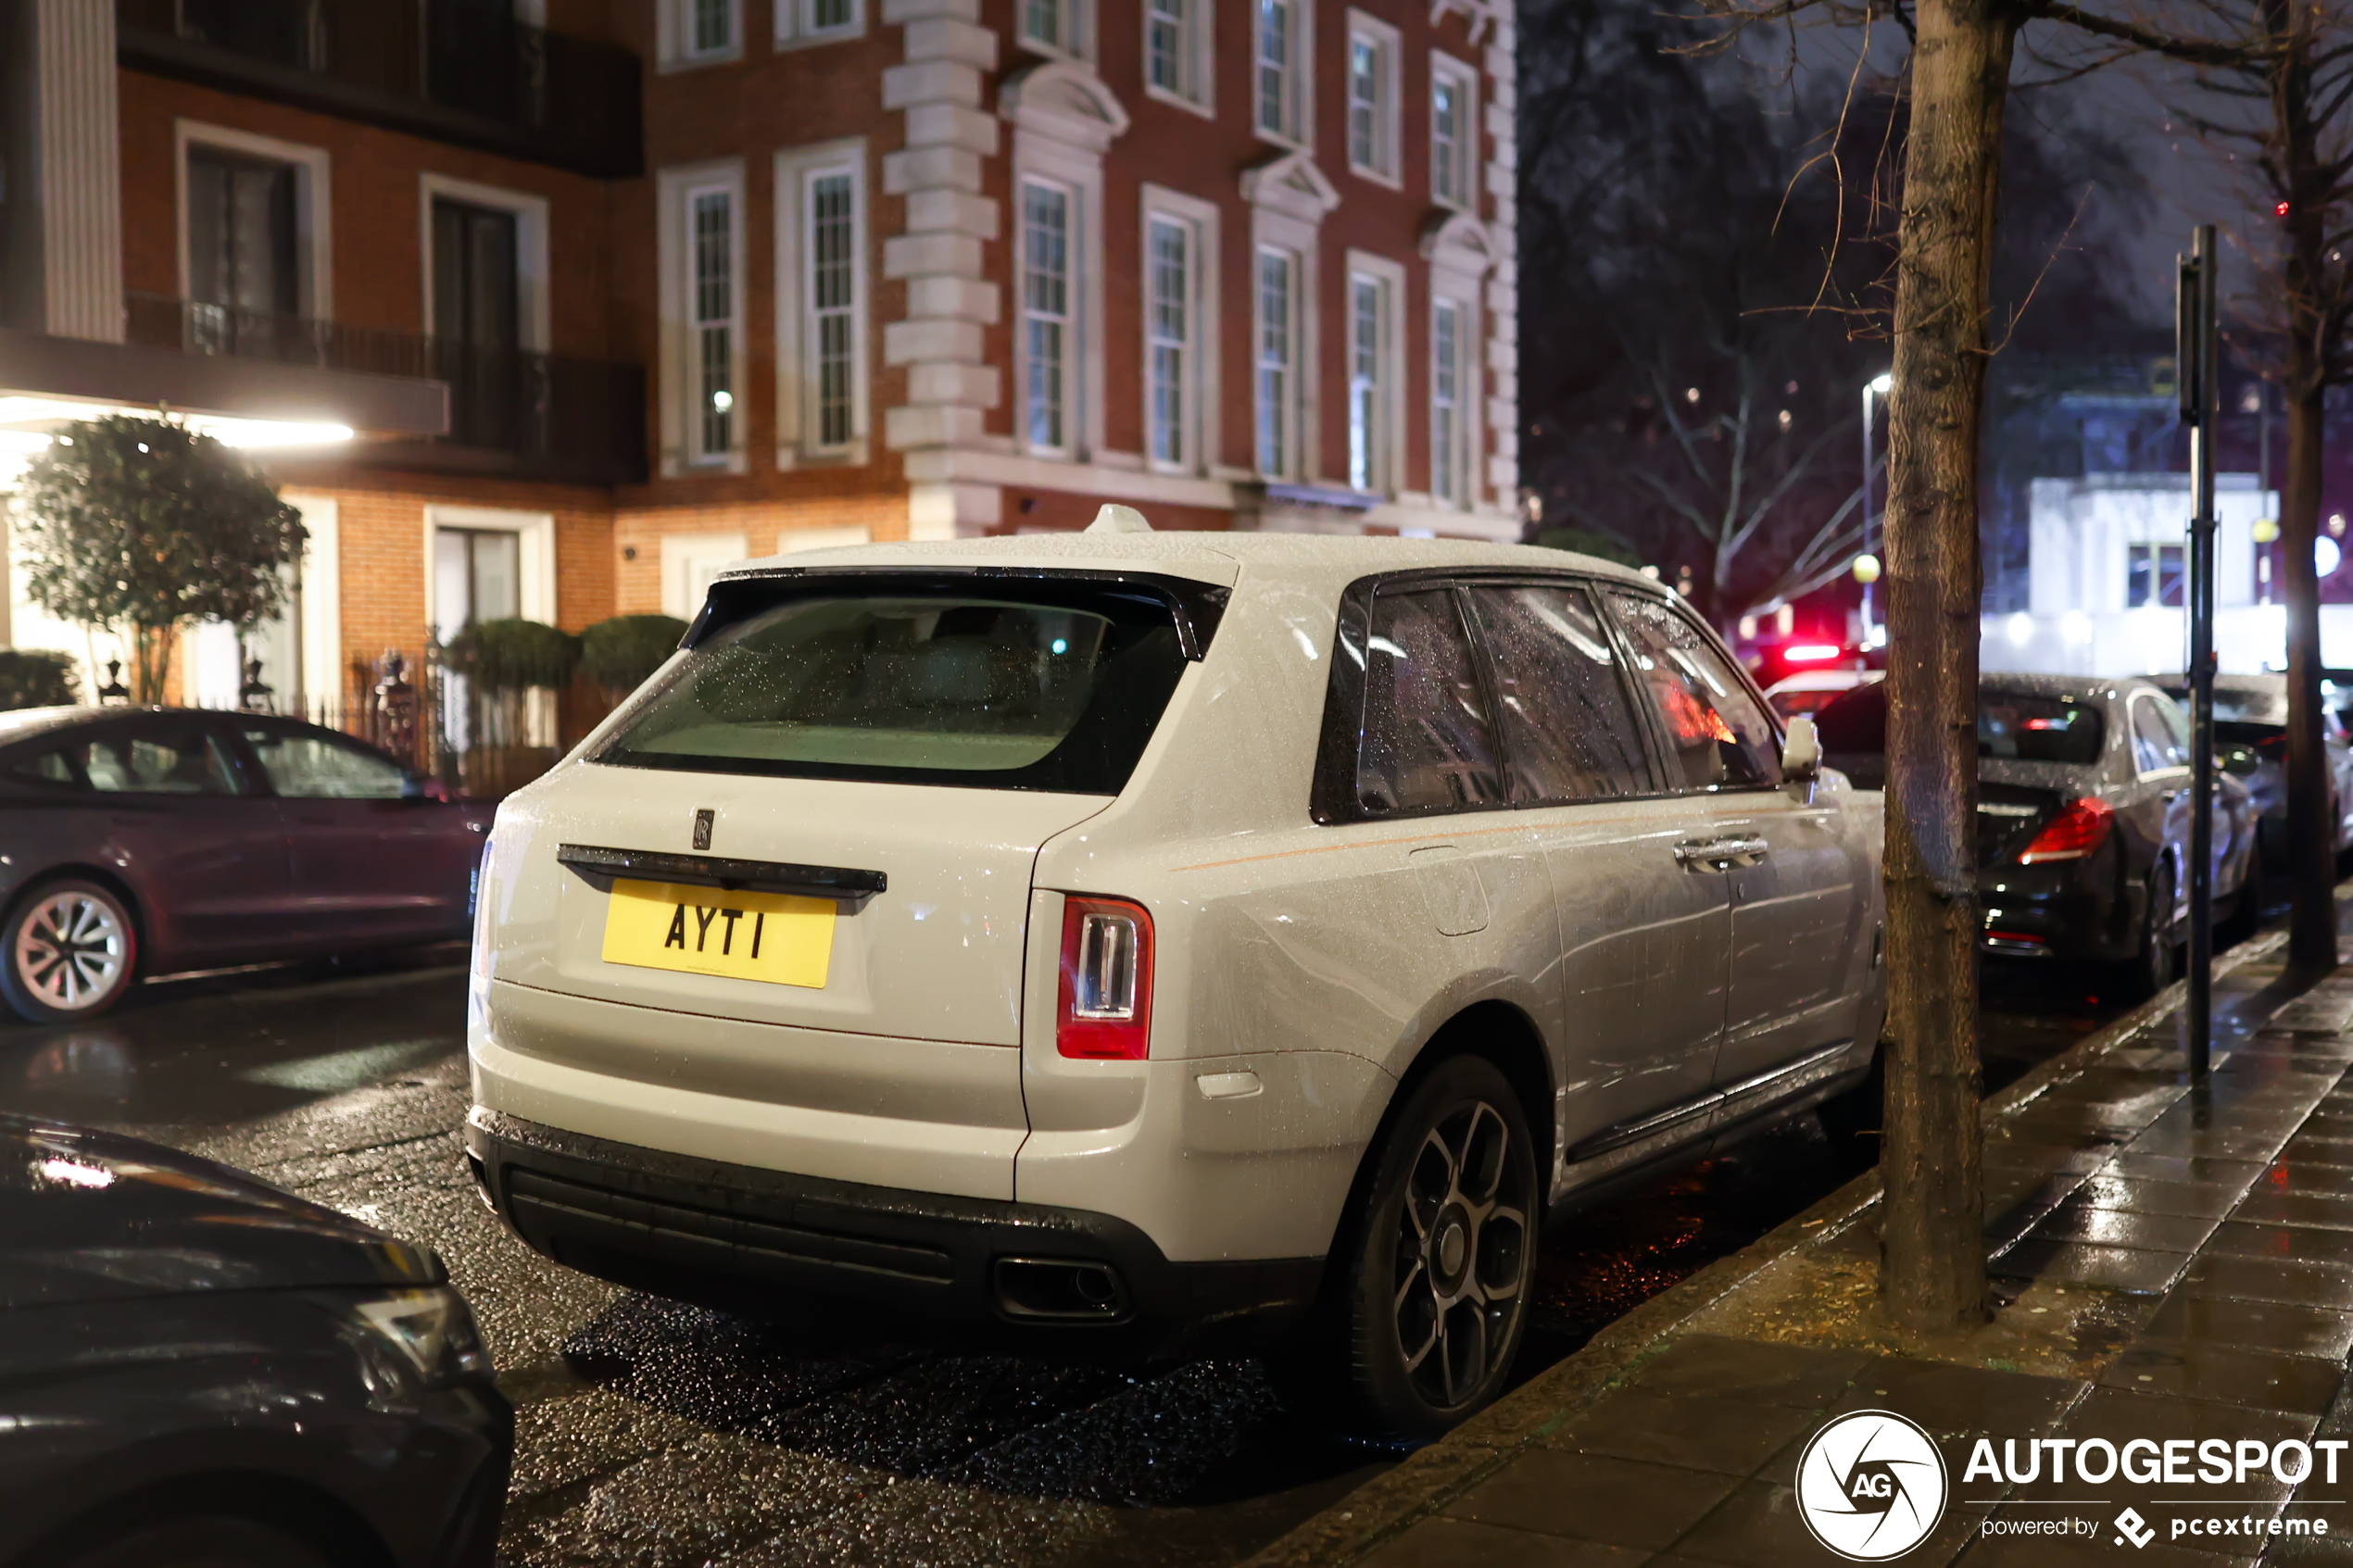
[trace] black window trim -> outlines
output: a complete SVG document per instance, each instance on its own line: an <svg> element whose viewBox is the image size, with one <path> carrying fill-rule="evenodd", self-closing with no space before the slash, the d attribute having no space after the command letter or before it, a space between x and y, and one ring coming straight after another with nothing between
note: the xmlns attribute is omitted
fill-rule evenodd
<svg viewBox="0 0 2353 1568"><path fill-rule="evenodd" d="M52 726L11 743L0 756L0 772L10 772L19 764L49 753L125 733L135 736L142 726L174 720L192 724L217 743L240 788L226 794L142 790L101 791L91 785L82 762L69 757L68 761L80 783L57 787L37 781L11 777L11 784L42 792L44 798L60 798L69 794L128 809L129 803L201 799L246 800L273 798L266 779L231 734L220 725L217 710L167 707L147 707L117 711Z"/></svg>
<svg viewBox="0 0 2353 1568"><path fill-rule="evenodd" d="M1633 585L1580 572L1531 571L1522 568L1438 567L1370 574L1349 583L1340 596L1315 766L1311 777L1310 820L1330 826L1512 810L1553 810L1609 806L1702 793L1667 787L1670 776L1655 720L1643 712L1651 705L1643 693L1626 689L1631 650L1607 600L1607 588ZM1477 587L1554 586L1585 590L1592 603L1621 666L1620 684L1642 739L1652 788L1644 792L1573 800L1519 800L1512 799L1509 746L1495 699L1495 681L1486 640L1468 590ZM1496 802L1374 810L1364 809L1356 790L1365 697L1365 664L1343 654L1342 645L1352 638L1360 650L1368 645L1373 601L1380 592L1419 592L1434 586L1448 588L1463 626L1490 719L1489 725L1507 797Z"/></svg>
<svg viewBox="0 0 2353 1568"><path fill-rule="evenodd" d="M842 578L884 577L916 585L912 591L969 594L975 583L1057 587L1126 589L1159 603L1172 616L1183 657L1195 663L1204 660L1232 593L1227 585L1176 575L1071 568L964 566L895 563L746 569L720 575L678 645L681 650L696 647L711 631L718 605L745 588Z"/></svg>

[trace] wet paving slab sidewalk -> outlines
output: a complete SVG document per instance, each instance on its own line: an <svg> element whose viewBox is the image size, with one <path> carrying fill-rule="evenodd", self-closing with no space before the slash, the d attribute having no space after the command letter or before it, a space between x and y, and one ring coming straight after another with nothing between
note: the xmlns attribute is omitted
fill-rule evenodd
<svg viewBox="0 0 2353 1568"><path fill-rule="evenodd" d="M2353 967L2313 984L2283 973L2277 941L2257 940L2216 981L2215 1068L2200 1085L2183 1073L2178 989L1989 1101L1984 1155L1992 1321L1969 1336L1932 1345L1907 1340L1880 1314L1876 1177L1867 1177L1647 1306L1467 1425L1259 1554L1251 1566L1605 1568L1835 1563L1843 1556L1913 1565L2353 1562Z"/></svg>

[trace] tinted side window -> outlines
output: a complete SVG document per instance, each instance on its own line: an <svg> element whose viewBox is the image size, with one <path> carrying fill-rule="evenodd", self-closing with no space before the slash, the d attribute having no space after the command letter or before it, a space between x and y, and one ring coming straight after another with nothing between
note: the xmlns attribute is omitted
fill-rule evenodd
<svg viewBox="0 0 2353 1568"><path fill-rule="evenodd" d="M1638 720L1629 703L1616 654L1590 596L1577 588L1551 585L1472 588L1470 594L1492 665L1513 798L1523 803L1573 801L1645 793L1653 787Z"/></svg>
<svg viewBox="0 0 2353 1568"><path fill-rule="evenodd" d="M120 729L61 748L80 766L91 788L102 793L203 796L234 796L244 793L241 781L220 740L196 723L166 719Z"/></svg>
<svg viewBox="0 0 2353 1568"><path fill-rule="evenodd" d="M1450 588L1376 594L1366 655L1364 718L1356 776L1357 799L1368 813L1489 805L1502 802L1505 795L1490 723L1454 596Z"/></svg>
<svg viewBox="0 0 2353 1568"><path fill-rule="evenodd" d="M247 726L242 732L277 796L295 798L398 799L405 794L407 775L396 764L373 753L319 735L287 732L266 726Z"/></svg>
<svg viewBox="0 0 2353 1568"><path fill-rule="evenodd" d="M1697 629L1664 603L1642 595L1613 594L1616 611L1629 636L1640 682L1662 721L1674 754L1669 772L1681 787L1702 789L1777 785L1781 782L1776 733L1761 709L1717 650Z"/></svg>

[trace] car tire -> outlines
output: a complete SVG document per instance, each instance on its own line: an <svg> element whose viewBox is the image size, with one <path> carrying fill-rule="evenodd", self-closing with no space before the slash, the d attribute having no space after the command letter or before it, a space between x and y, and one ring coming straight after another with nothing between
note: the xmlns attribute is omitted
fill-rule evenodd
<svg viewBox="0 0 2353 1568"><path fill-rule="evenodd" d="M2145 1000L2154 997L2172 983L2177 973L2171 917L2174 888L2170 863L2160 859L2150 879L2144 929L2138 949L2129 965L2126 981L2133 1000Z"/></svg>
<svg viewBox="0 0 2353 1568"><path fill-rule="evenodd" d="M1518 1098L1502 1073L1484 1058L1462 1055L1443 1061L1412 1085L1368 1157L1337 1240L1325 1299L1292 1353L1271 1358L1275 1376L1291 1400L1348 1436L1400 1445L1434 1440L1499 1395L1524 1337L1541 1214L1535 1148Z"/></svg>
<svg viewBox="0 0 2353 1568"><path fill-rule="evenodd" d="M328 1558L303 1539L252 1520L232 1516L176 1519L130 1529L62 1562L59 1568L332 1568Z"/></svg>
<svg viewBox="0 0 2353 1568"><path fill-rule="evenodd" d="M19 1017L34 1022L70 1022L97 1016L114 1006L130 988L136 975L138 950L136 925L125 902L112 891L93 882L69 878L42 884L16 900L0 929L0 996Z"/></svg>

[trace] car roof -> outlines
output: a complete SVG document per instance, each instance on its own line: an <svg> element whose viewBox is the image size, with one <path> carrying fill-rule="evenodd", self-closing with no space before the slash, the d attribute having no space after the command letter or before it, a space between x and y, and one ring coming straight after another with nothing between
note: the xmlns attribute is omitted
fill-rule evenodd
<svg viewBox="0 0 2353 1568"><path fill-rule="evenodd" d="M2161 688L2150 678L2139 676L2104 676L1989 671L1981 673L1979 689L2062 696L2106 696L2120 699L2139 689L2164 695Z"/></svg>
<svg viewBox="0 0 2353 1568"><path fill-rule="evenodd" d="M936 542L880 544L791 553L749 560L722 574L722 580L837 567L1035 568L1118 571L1187 577L1230 585L1243 570L1268 569L1292 575L1327 575L1340 583L1382 571L1452 568L1586 572L1665 593L1657 581L1600 558L1540 547L1454 539L1238 532L1117 532L1099 528L1077 532L1006 535Z"/></svg>
<svg viewBox="0 0 2353 1568"><path fill-rule="evenodd" d="M1884 671L1873 670L1813 670L1789 675L1765 690L1768 696L1785 692L1839 691L1882 680Z"/></svg>

